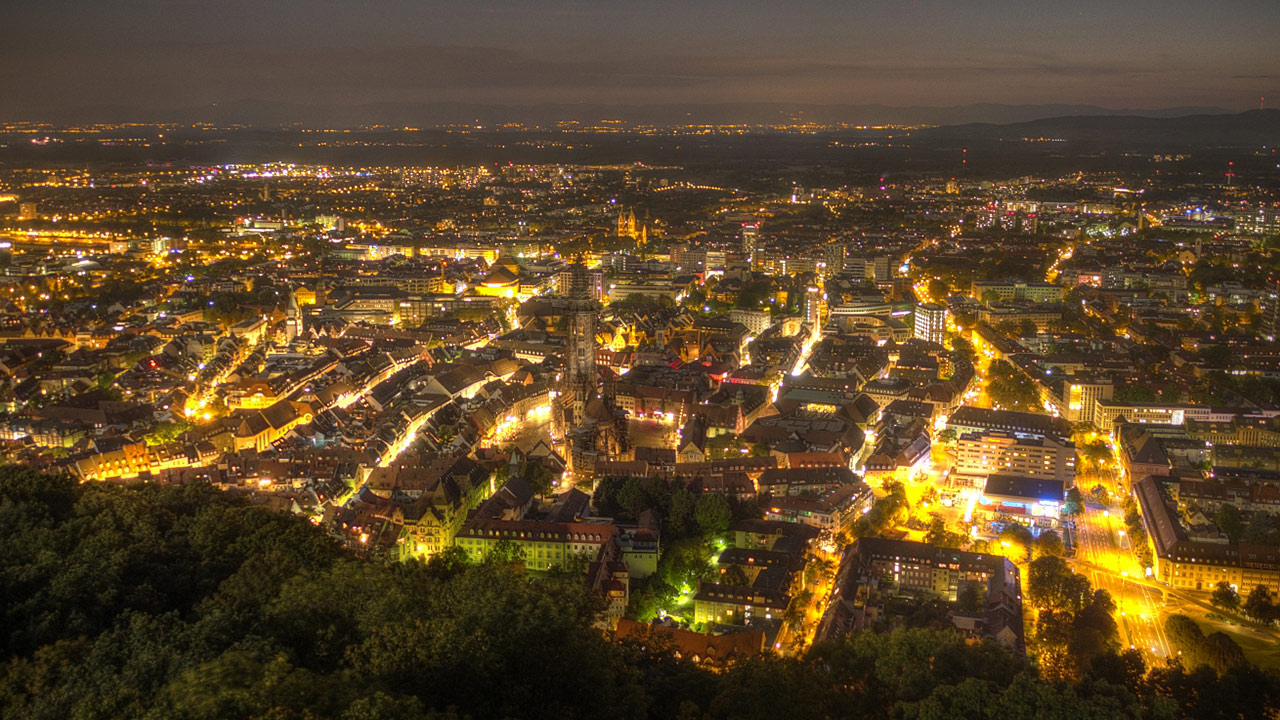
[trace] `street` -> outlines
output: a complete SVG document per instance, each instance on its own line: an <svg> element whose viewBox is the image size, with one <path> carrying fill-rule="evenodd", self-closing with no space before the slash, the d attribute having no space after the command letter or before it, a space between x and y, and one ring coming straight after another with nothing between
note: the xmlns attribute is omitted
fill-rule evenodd
<svg viewBox="0 0 1280 720"><path fill-rule="evenodd" d="M1123 644L1143 651L1149 662L1166 658L1172 653L1163 631L1164 604L1161 592L1148 586L1142 569L1130 550L1123 526L1123 515L1118 506L1108 506L1087 502L1083 513L1076 520L1077 553L1073 561L1078 571L1086 575L1095 589L1105 589L1113 596L1118 608L1117 620Z"/></svg>

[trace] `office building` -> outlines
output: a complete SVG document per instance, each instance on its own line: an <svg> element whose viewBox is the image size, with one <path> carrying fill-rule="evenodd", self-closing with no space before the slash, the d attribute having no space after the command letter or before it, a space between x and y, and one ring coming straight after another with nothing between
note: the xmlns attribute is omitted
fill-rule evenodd
<svg viewBox="0 0 1280 720"><path fill-rule="evenodd" d="M1036 438L1020 437L1010 432L969 432L958 437L956 463L952 471L954 476L979 480L995 473L1013 473L1039 479L1056 479L1069 488L1074 483L1076 472L1076 456L1074 443L1048 437Z"/></svg>
<svg viewBox="0 0 1280 720"><path fill-rule="evenodd" d="M946 310L943 306L931 303L917 304L914 315L914 331L913 336L918 339L937 344L943 344L945 326Z"/></svg>

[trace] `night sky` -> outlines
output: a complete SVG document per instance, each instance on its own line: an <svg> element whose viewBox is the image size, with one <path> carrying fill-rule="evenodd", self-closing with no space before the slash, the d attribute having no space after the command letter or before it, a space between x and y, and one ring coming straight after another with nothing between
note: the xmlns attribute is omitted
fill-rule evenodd
<svg viewBox="0 0 1280 720"><path fill-rule="evenodd" d="M0 115L10 120L99 105L146 109L207 106L213 103L248 100L300 103L464 102L511 105L543 103L668 104L736 102L921 105L1072 103L1121 108L1215 106L1237 111L1257 106L1259 95L1280 95L1280 3L1275 0L882 0L697 1L593 0L583 2L379 0L152 0L5 0L0 8Z"/></svg>

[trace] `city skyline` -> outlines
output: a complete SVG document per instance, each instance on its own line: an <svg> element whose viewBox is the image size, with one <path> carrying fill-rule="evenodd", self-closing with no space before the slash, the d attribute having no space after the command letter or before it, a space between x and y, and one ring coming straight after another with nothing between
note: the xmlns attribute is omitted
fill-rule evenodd
<svg viewBox="0 0 1280 720"><path fill-rule="evenodd" d="M516 0L10 1L0 21L0 365L0 718L179 718L770 720L784 718L1280 718L1280 113L1274 45L1280 2L921 0L535 2Z"/></svg>

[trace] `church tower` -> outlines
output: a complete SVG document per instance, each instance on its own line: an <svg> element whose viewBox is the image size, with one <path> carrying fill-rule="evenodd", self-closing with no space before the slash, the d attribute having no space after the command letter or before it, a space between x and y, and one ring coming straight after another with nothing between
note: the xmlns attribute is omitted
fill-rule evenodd
<svg viewBox="0 0 1280 720"><path fill-rule="evenodd" d="M296 292L292 288L289 291L289 304L286 316L286 330L287 340L290 344L304 333L304 325L303 314L297 298Z"/></svg>
<svg viewBox="0 0 1280 720"><path fill-rule="evenodd" d="M566 365L561 381L561 395L572 396L573 421L581 420L585 403L598 392L596 360L596 326L599 307L593 298L590 273L579 259L570 269L566 315L568 332Z"/></svg>
<svg viewBox="0 0 1280 720"><path fill-rule="evenodd" d="M638 224L634 208L620 209L617 224L617 236L635 239L639 236Z"/></svg>

